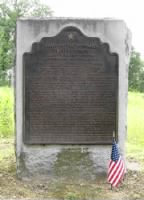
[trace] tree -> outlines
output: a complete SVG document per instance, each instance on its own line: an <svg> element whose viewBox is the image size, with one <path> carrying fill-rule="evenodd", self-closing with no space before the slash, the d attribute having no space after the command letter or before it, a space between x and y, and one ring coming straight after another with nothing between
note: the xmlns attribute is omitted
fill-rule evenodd
<svg viewBox="0 0 144 200"><path fill-rule="evenodd" d="M142 62L142 66L140 71L139 82L139 86L138 91L143 92L144 92L144 62Z"/></svg>
<svg viewBox="0 0 144 200"><path fill-rule="evenodd" d="M132 48L131 56L130 60L129 69L129 90L140 91L140 92L144 92L144 63L141 58L140 55L140 53L136 52L134 48Z"/></svg>
<svg viewBox="0 0 144 200"><path fill-rule="evenodd" d="M39 0L0 0L0 49L0 74L2 78L6 71L6 70L14 66L15 66L15 57L16 37L16 24L17 18L22 17L28 17L32 16L39 17L47 17L52 15L52 12L50 8L46 5L40 3Z"/></svg>

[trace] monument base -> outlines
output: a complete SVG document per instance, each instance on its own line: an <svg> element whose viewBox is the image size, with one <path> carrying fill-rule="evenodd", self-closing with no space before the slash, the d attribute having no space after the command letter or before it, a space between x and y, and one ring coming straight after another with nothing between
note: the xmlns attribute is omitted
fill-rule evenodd
<svg viewBox="0 0 144 200"><path fill-rule="evenodd" d="M90 181L95 181L98 177L102 175L102 176L107 174L108 165L110 158L111 150L111 146L105 146L107 147L99 146L43 146L28 146L30 147L25 146L22 151L20 157L17 158L17 171L18 177L25 180L34 178L45 179L71 180L73 182Z"/></svg>

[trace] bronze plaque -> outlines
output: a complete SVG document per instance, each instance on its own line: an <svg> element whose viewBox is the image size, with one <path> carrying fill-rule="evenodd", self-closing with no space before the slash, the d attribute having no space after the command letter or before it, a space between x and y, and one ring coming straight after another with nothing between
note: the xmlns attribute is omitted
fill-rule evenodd
<svg viewBox="0 0 144 200"><path fill-rule="evenodd" d="M107 44L101 43L99 39L94 37L85 37L76 27L68 27L64 29L57 35L53 37L42 38L41 42L32 44L32 49L30 53L25 53L23 57L24 73L24 115L23 128L24 142L27 144L110 144L112 140L112 132L117 130L117 102L118 80L118 56L109 52L109 48Z"/></svg>

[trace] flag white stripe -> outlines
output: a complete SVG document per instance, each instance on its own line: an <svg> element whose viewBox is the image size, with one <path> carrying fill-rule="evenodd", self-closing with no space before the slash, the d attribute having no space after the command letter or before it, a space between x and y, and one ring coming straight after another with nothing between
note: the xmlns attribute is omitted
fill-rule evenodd
<svg viewBox="0 0 144 200"><path fill-rule="evenodd" d="M119 164L121 160L122 159L119 159L116 164L112 171L111 172L108 177L108 179L109 181L111 177Z"/></svg>
<svg viewBox="0 0 144 200"><path fill-rule="evenodd" d="M126 168L125 168L123 160L122 160L120 155L119 152L115 139L114 137L113 139L112 148L111 157L111 161L109 162L108 177L107 179L110 184L111 182L111 185L117 187L120 182L123 176L126 171ZM116 162L115 159L116 159L119 158Z"/></svg>
<svg viewBox="0 0 144 200"><path fill-rule="evenodd" d="M108 182L113 174L113 170L115 169L116 165L115 161L113 161L112 166L110 171L109 169L108 178Z"/></svg>
<svg viewBox="0 0 144 200"><path fill-rule="evenodd" d="M110 171L109 175L108 179L110 179L117 167L119 165L120 159L119 159L116 164L114 161L114 165L115 165L111 172Z"/></svg>
<svg viewBox="0 0 144 200"><path fill-rule="evenodd" d="M111 161L111 163L109 167L108 172L109 173L115 163L114 161Z"/></svg>
<svg viewBox="0 0 144 200"><path fill-rule="evenodd" d="M121 172L118 177L115 183L114 184L115 187L121 179L124 171L124 167L123 169L122 167Z"/></svg>
<svg viewBox="0 0 144 200"><path fill-rule="evenodd" d="M112 185L114 182L116 177L120 171L122 166L122 162L121 160L118 168L115 174L110 182Z"/></svg>
<svg viewBox="0 0 144 200"><path fill-rule="evenodd" d="M116 164L115 160L114 162L113 160L112 163L109 167L110 169L108 170L108 174L115 163ZM117 165L118 163L121 159L121 157L120 155L118 162L117 160ZM111 165L112 165L112 166L111 167Z"/></svg>
<svg viewBox="0 0 144 200"><path fill-rule="evenodd" d="M122 161L122 167L121 172L116 180L116 183L115 181L114 186L116 186L119 181L122 177L122 175L124 172L124 163Z"/></svg>

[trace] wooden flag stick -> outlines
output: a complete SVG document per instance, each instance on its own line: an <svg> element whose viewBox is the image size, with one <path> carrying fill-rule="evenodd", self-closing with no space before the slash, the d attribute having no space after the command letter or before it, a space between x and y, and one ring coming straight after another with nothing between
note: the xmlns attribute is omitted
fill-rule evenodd
<svg viewBox="0 0 144 200"><path fill-rule="evenodd" d="M111 191L113 188L112 187L112 183L111 186Z"/></svg>
<svg viewBox="0 0 144 200"><path fill-rule="evenodd" d="M113 131L113 137L115 140L115 131Z"/></svg>

